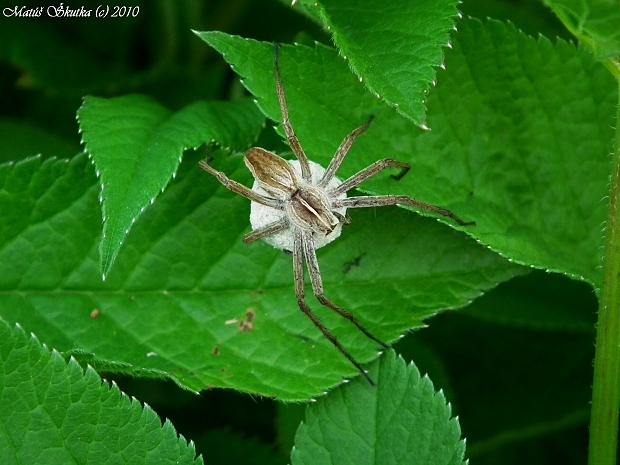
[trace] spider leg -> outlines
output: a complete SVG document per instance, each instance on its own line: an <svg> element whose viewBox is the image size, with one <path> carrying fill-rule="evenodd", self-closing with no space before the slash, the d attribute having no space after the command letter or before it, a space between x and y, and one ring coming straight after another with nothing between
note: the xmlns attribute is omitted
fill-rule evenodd
<svg viewBox="0 0 620 465"><path fill-rule="evenodd" d="M290 147L300 164L303 180L309 183L312 181L312 177L308 159L295 134L290 121L286 102L284 89L282 84L279 66L278 63L278 54L279 44L274 41L274 69L276 81L276 89L280 108L282 116L282 124Z"/></svg>
<svg viewBox="0 0 620 465"><path fill-rule="evenodd" d="M250 243L276 233L287 228L288 226L288 222L287 218L281 218L262 227L256 229L247 234L243 238L243 243Z"/></svg>
<svg viewBox="0 0 620 465"><path fill-rule="evenodd" d="M267 197L257 193L245 186L235 181L228 178L225 174L220 171L216 170L209 165L206 159L199 162L199 166L206 171L218 179L218 180L225 188L243 196L252 201L280 210L284 210L283 201Z"/></svg>
<svg viewBox="0 0 620 465"><path fill-rule="evenodd" d="M400 179L411 169L409 164L392 159L386 158L377 161L350 177L337 187L329 191L329 196L337 196L355 187L367 179L375 175L384 169L390 167L397 167L402 169L402 171L399 175L395 176L396 179Z"/></svg>
<svg viewBox="0 0 620 465"><path fill-rule="evenodd" d="M367 130L374 118L372 115L369 120L363 125L354 130L342 141L323 176L319 182L317 187L326 187L333 178L334 176L348 152L354 141L357 137Z"/></svg>
<svg viewBox="0 0 620 465"><path fill-rule="evenodd" d="M389 346L377 338L364 328L351 313L339 307L324 295L324 291L317 258L311 232L302 231L302 234L304 254L309 272L314 294L318 301L323 305L328 307L351 322L363 333L369 338L387 349Z"/></svg>
<svg viewBox="0 0 620 465"><path fill-rule="evenodd" d="M351 224L351 219L346 215L342 215L336 211L331 212L336 216L341 223L346 226Z"/></svg>
<svg viewBox="0 0 620 465"><path fill-rule="evenodd" d="M294 239L293 256L293 262L295 289L298 305L301 310L313 323L321 332L358 370L368 381L372 386L376 385L363 368L348 352L340 343L336 338L313 313L305 300L303 260L304 260L304 240L302 231L297 228L293 228Z"/></svg>
<svg viewBox="0 0 620 465"><path fill-rule="evenodd" d="M466 222L457 216L449 210L434 205L419 201L407 196L390 195L384 196L367 196L353 197L342 199L337 199L332 202L332 208L358 208L396 205L396 204L412 206L448 217L452 219L462 226L473 226L476 222Z"/></svg>

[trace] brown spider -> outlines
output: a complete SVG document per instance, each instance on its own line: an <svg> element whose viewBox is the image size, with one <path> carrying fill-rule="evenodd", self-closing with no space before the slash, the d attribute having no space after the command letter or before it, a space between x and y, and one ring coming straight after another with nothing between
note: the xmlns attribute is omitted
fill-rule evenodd
<svg viewBox="0 0 620 465"><path fill-rule="evenodd" d="M365 335L385 348L389 347L365 329L352 314L338 306L325 296L316 254L316 250L339 236L342 224L347 224L346 208L386 206L398 204L412 206L452 218L460 225L470 225L474 222L465 222L448 210L404 196L393 195L346 198L346 192L388 167L397 167L403 171L393 178L399 179L410 169L410 165L390 158L379 160L342 182L335 178L335 174L354 141L358 136L367 130L372 120L354 130L343 140L326 170L315 163L309 161L296 136L290 123L278 62L278 44L274 45L274 68L277 92L284 130L289 144L298 161L288 162L276 155L261 148L250 148L244 156L245 163L255 178L254 187L250 189L230 179L223 173L211 167L207 159L200 162L200 166L219 180L226 188L251 200L252 212L251 219L253 231L244 236L243 242L248 243L262 239L281 249L292 250L295 290L299 307L321 332L360 372L374 386L374 383L367 373L314 314L304 299L304 258L308 269L314 294L318 301L350 321Z"/></svg>

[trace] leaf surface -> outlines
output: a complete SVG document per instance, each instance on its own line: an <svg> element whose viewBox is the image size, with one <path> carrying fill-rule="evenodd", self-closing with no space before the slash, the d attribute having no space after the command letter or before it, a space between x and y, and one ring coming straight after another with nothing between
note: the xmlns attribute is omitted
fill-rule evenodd
<svg viewBox="0 0 620 465"><path fill-rule="evenodd" d="M483 243L515 261L587 281L596 288L600 285L600 269L602 238L601 226L606 219L609 164L613 138L612 124L617 91L614 81L605 68L595 61L587 51L560 40L554 45L541 36L537 41L520 33L512 26L490 21L484 25L478 21L462 22L453 41L453 49L446 57L447 72L438 75L438 85L429 102L429 125L432 130L418 138L413 164L433 179L451 179L456 183L470 182L470 200L462 208L464 216L475 218L477 226L470 231ZM423 193L420 185L420 196L434 198L433 192Z"/></svg>
<svg viewBox="0 0 620 465"><path fill-rule="evenodd" d="M406 365L403 359L390 350L372 365L370 372L378 381L377 387L372 387L361 378L336 389L329 395L308 408L305 422L298 430L292 455L292 465L354 465L420 463L432 465L459 465L464 463L465 442L460 439L460 428L457 420L451 417L451 409L443 394L435 392L432 382L427 376L421 377L419 372L413 364Z"/></svg>
<svg viewBox="0 0 620 465"><path fill-rule="evenodd" d="M592 49L599 60L620 57L620 2L605 0L544 0L544 3L550 6L570 31Z"/></svg>
<svg viewBox="0 0 620 465"><path fill-rule="evenodd" d="M450 0L426 0L413 2L406 0L396 0L392 2L378 3L372 0L325 0L318 2L306 2L306 9L319 9L321 16L341 54L346 57L352 70L372 93L379 95L387 103L397 108L398 112L420 125L425 121L424 99L435 78L435 69L443 63L442 49L449 43L449 33L454 26L458 1Z"/></svg>
<svg viewBox="0 0 620 465"><path fill-rule="evenodd" d="M476 227L462 229L501 254L520 263L565 274L600 286L601 226L605 220L607 187L617 89L612 77L588 52L559 40L555 46L542 37L537 41L518 32L513 26L493 21L461 20L452 41L454 48L446 53L446 70L438 73L438 84L428 97L428 132L418 129L367 93L334 51L318 44L314 50L303 46L283 47L280 61L292 124L308 156L326 166L340 141L349 131L375 115L371 128L357 139L339 173L344 179L385 155L411 164L412 170L399 183L390 183L387 176L378 176L360 185L364 192L379 194L403 194L450 209L463 219L476 221ZM274 89L272 45L211 32L200 36L224 54L270 119L280 120Z"/></svg>
<svg viewBox="0 0 620 465"><path fill-rule="evenodd" d="M96 249L99 225L95 179L83 156L66 163L30 161L1 167L3 213L0 258L1 299L16 303L7 319L20 322L59 350L80 349L97 366L154 376L169 376L190 389L219 386L288 399L304 399L317 394L356 372L298 310L293 290L290 258L262 243L241 245L241 238L248 230L248 203L196 168L198 156L181 165L179 176L133 228L117 265L104 284L97 278ZM500 23L462 22L437 87L429 97L430 132L424 132L367 92L333 49L283 46L281 57L282 73L293 124L309 157L326 166L343 136L375 114L373 126L357 140L339 173L345 178L385 155L413 163L411 172L397 183L385 172L362 185L365 192L408 195L446 207L478 226L464 230L514 260L584 278L596 285L604 197L615 90L607 72L583 51L561 42L535 41ZM459 307L498 283L525 272L456 231L400 208L352 211L353 223L339 240L318 252L327 296L351 312L377 337L389 342L441 309ZM203 34L232 61L268 117L279 119L273 72L273 46L216 33ZM376 357L377 346L309 297L310 306L358 360L364 363ZM239 157L215 156L214 166L247 186L251 181ZM250 309L256 314L252 331L242 332L238 324Z"/></svg>
<svg viewBox="0 0 620 465"><path fill-rule="evenodd" d="M70 161L33 159L0 167L3 205L0 227L0 315L12 322L18 321L52 347L70 353L100 369L125 372L145 376L169 376L188 389L199 390L213 385L287 399L308 399L356 372L299 310L293 290L291 257L262 242L246 245L240 240L249 229L249 202L223 188L218 181L197 167L201 154L187 154L176 179L136 223L108 279L102 283L98 270L97 248L100 229L97 180L87 157L82 155ZM353 212L353 223L339 240L318 252L326 294L349 311L382 340L392 341L440 309L462 306L488 288L526 270L499 257L461 233L401 209L391 208ZM376 358L378 347L349 323L309 298L312 309L362 364ZM215 157L216 167L246 184L251 178L239 155L229 158ZM252 331L241 332L240 324L251 308L255 315Z"/></svg>
<svg viewBox="0 0 620 465"><path fill-rule="evenodd" d="M246 148L256 139L265 121L250 100L235 102L196 102L174 114L147 96L130 95L111 99L87 97L77 114L87 151L93 159L101 180L102 213L104 224L100 250L102 275L105 279L131 226L136 219L164 188L175 174L184 149L193 148L217 140L222 146L235 150Z"/></svg>
<svg viewBox="0 0 620 465"><path fill-rule="evenodd" d="M121 463L184 464L203 463L201 458L196 459L194 447L177 434L171 423L167 421L163 425L154 411L121 393L116 385L108 386L90 366L84 371L73 358L67 363L57 351L50 351L32 336L28 338L20 327L11 328L0 318L0 412L0 462L6 465L22 463L39 463L54 464Z"/></svg>

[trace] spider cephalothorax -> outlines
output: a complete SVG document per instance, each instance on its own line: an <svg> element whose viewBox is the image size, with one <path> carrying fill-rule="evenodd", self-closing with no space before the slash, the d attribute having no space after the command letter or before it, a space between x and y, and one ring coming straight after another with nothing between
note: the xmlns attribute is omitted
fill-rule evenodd
<svg viewBox="0 0 620 465"><path fill-rule="evenodd" d="M339 219L332 211L332 205L328 194L325 189L303 182L290 164L275 154L259 148L252 148L245 154L245 163L254 176L258 184L266 191L277 199L282 200L285 213L292 225L302 229L326 235L332 232L339 223Z"/></svg>
<svg viewBox="0 0 620 465"><path fill-rule="evenodd" d="M474 224L465 222L448 210L404 196L367 196L347 198L345 193L389 166L403 170L395 179L399 179L411 168L408 164L389 158L378 161L342 182L334 177L355 138L367 130L372 120L352 131L343 141L326 169L308 160L290 124L278 63L278 47L276 43L274 57L276 87L284 128L288 142L297 160L289 162L276 155L261 148L252 148L247 151L244 158L246 165L255 178L254 187L250 189L228 178L225 174L212 168L206 159L200 162L200 166L215 177L227 188L251 200L252 204L251 222L254 229L242 239L247 243L262 239L281 249L292 251L295 289L299 307L331 343L353 364L370 383L374 384L362 366L358 363L314 314L304 299L304 260L308 269L313 291L318 301L353 323L360 331L383 347L389 347L364 328L351 313L339 307L324 295L323 286L315 250L338 237L341 225L347 223L346 208L374 207L399 204L417 207L451 218L462 226Z"/></svg>

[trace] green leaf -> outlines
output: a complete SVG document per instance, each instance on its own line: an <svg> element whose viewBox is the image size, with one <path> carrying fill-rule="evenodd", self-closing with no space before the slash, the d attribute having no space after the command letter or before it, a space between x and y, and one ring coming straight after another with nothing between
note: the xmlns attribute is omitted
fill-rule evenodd
<svg viewBox="0 0 620 465"><path fill-rule="evenodd" d="M436 179L449 179L451 183L469 183L470 199L461 209L464 217L476 219L477 226L469 231L483 243L515 261L551 271L557 271L599 287L602 237L601 229L606 217L606 196L613 137L613 120L617 89L611 76L587 51L560 40L554 45L541 36L537 41L520 33L512 26L490 21L484 25L478 21L463 21L454 37L452 51L446 55L447 71L438 75L438 86L429 98L429 125L433 130L418 138L413 166L425 165L419 175ZM437 198L421 184L418 191L421 198Z"/></svg>
<svg viewBox="0 0 620 465"><path fill-rule="evenodd" d="M369 91L379 96L389 104L397 108L398 112L420 125L424 123L425 117L424 98L435 79L435 69L443 63L442 49L449 43L449 33L454 26L458 0L426 0L413 2L406 0L397 0L380 4L373 0L324 0L319 3L313 1L307 2L306 9L319 9L321 16L341 54L346 57L352 70L365 84Z"/></svg>
<svg viewBox="0 0 620 465"><path fill-rule="evenodd" d="M162 425L158 416L150 407L141 405L120 392L116 385L108 386L90 366L84 372L75 360L65 361L56 350L51 352L32 336L28 338L21 328L10 328L5 321L0 320L0 417L0 462L5 465L23 463L75 463L79 464L96 463L203 463L201 458L196 459L194 447L177 434L169 420Z"/></svg>
<svg viewBox="0 0 620 465"><path fill-rule="evenodd" d="M297 135L309 158L326 167L341 141L355 128L368 121L371 115L375 116L370 129L356 140L338 173L339 178L345 179L384 156L409 162L415 150L416 136L424 132L370 94L350 71L346 62L333 49L317 44L314 49L303 46L281 46L279 60L291 121ZM273 44L254 41L217 32L203 32L197 34L222 54L234 70L244 78L243 83L256 98L259 106L268 117L276 121L282 121L275 91L275 81L273 67ZM397 183L387 175L378 176L363 183L361 190L368 193L408 194L422 200L428 200L418 195L421 185L437 189L437 179L431 177L423 178L418 176L414 165L412 172ZM453 183L439 183L443 189L439 189L441 198L433 203L449 208L466 220L472 219L460 214L459 208L470 198L469 183L455 178Z"/></svg>
<svg viewBox="0 0 620 465"><path fill-rule="evenodd" d="M553 12L539 0L523 0L518 3L508 2L499 2L495 0L477 0L479 1L459 4L459 10L461 14L483 20L490 18L514 24L519 30L533 37L541 35L553 40L559 37L569 41L574 38Z"/></svg>
<svg viewBox="0 0 620 465"><path fill-rule="evenodd" d="M12 323L18 321L52 347L85 360L97 368L148 376L168 376L186 388L226 387L291 400L308 399L357 372L298 309L293 287L291 257L263 243L243 244L240 239L249 229L249 201L224 189L218 181L197 167L201 153L187 154L175 180L135 224L108 279L102 283L98 272L97 248L100 224L96 177L86 155L67 162L35 159L0 167L0 290L0 315ZM318 252L327 295L352 313L373 333L388 343L439 310L463 306L483 291L527 270L502 259L463 234L399 208L353 211L353 223L338 240ZM362 364L376 358L378 347L345 320L309 298L313 310ZM244 183L250 183L250 175L239 156L215 158L216 167ZM243 320L249 308L256 314L252 331L242 332L234 320Z"/></svg>
<svg viewBox="0 0 620 465"><path fill-rule="evenodd" d="M620 5L617 1L601 0L544 0L544 3L551 7L569 30L580 40L593 50L598 60L620 57Z"/></svg>
<svg viewBox="0 0 620 465"><path fill-rule="evenodd" d="M256 139L264 121L252 102L248 100L232 103L228 102L197 102L174 114L146 96L131 95L112 99L86 97L78 113L83 139L101 178L102 211L104 224L100 250L102 275L105 279L131 226L136 219L164 188L175 174L184 149L193 148L216 140L224 147L235 150L245 148Z"/></svg>
<svg viewBox="0 0 620 465"><path fill-rule="evenodd" d="M428 97L428 123L432 131L422 131L408 124L367 93L334 51L320 45L313 50L302 46L281 48L280 61L291 121L308 157L326 166L339 143L349 131L375 114L371 128L355 144L339 172L344 179L385 155L412 164L411 172L398 183L390 183L387 177L370 180L361 185L364 192L407 195L448 208L466 220L476 220L476 226L463 230L508 258L527 265L562 273L600 286L601 227L606 217L607 185L617 91L612 76L586 52L560 40L554 45L544 38L535 40L520 33L512 26L490 20L485 26L477 20L462 20L453 39L453 49L446 53L446 70L438 74L438 85ZM200 36L223 54L233 68L244 77L244 84L257 97L259 105L271 119L280 120L274 89L272 46L210 31Z"/></svg>
<svg viewBox="0 0 620 465"><path fill-rule="evenodd" d="M457 420L451 417L451 409L442 392L436 393L429 377L422 377L414 364L407 364L391 350L372 365L370 372L378 381L378 386L372 387L361 378L338 388L309 408L305 422L298 430L292 456L292 465L371 464L424 464L435 465L462 464L466 445L460 438L460 428Z"/></svg>

